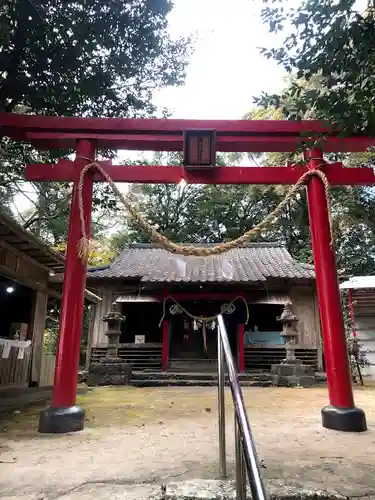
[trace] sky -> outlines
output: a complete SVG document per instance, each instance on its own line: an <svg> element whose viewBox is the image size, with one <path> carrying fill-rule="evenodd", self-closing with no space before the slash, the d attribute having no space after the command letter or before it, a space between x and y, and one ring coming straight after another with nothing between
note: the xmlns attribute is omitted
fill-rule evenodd
<svg viewBox="0 0 375 500"><path fill-rule="evenodd" d="M187 75L184 87L163 89L155 94L155 103L159 106L165 106L172 110L174 118L221 119L240 119L253 105L253 96L259 95L263 91L277 91L282 87L284 72L274 61L269 61L261 55L258 47L270 45L278 41L276 36L268 33L267 27L262 24L260 17L261 0L175 0L174 8L169 17L169 25L172 36L178 36L192 34L196 36L195 49L187 69Z"/></svg>
<svg viewBox="0 0 375 500"><path fill-rule="evenodd" d="M258 96L262 91L277 92L283 87L285 72L275 61L267 59L260 54L259 47L280 47L288 32L288 28L279 35L269 33L268 26L262 23L260 15L261 8L265 5L263 0L175 0L173 9L169 17L169 28L172 35L176 37L193 33L197 36L194 53L190 61L184 86L177 88L167 88L155 93L155 103L159 106L165 106L173 111L173 118L202 119L240 119L254 105L252 96ZM357 0L355 6L360 13L364 12L368 0ZM298 7L302 0L288 0L287 4L288 8Z"/></svg>

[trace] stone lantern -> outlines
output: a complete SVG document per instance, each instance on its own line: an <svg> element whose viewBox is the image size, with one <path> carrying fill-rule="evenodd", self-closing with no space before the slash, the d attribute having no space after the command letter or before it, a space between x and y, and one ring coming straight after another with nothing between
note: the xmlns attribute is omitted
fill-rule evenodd
<svg viewBox="0 0 375 500"><path fill-rule="evenodd" d="M315 376L313 367L307 365L303 365L301 360L297 359L295 355L295 351L298 337L297 325L299 318L292 312L292 303L285 303L282 314L277 319L283 326L281 334L285 341L286 357L280 364L274 364L271 368L273 384L279 386L295 387L296 386L308 387L315 383Z"/></svg>
<svg viewBox="0 0 375 500"><path fill-rule="evenodd" d="M132 371L131 366L122 359L118 357L118 350L119 340L121 333L121 323L125 321L126 317L118 311L116 302L108 313L103 317L103 321L107 323L107 330L105 335L108 337L108 349L105 357L101 358L99 363L95 363L90 366L87 382L89 386L118 385L129 385Z"/></svg>
<svg viewBox="0 0 375 500"><path fill-rule="evenodd" d="M297 331L297 325L299 318L292 312L292 303L286 303L283 311L281 315L275 319L282 323L282 331L281 336L284 340L286 348L286 358L282 363L291 364L301 364L301 361L296 358L295 353L295 346L297 343L298 332Z"/></svg>
<svg viewBox="0 0 375 500"><path fill-rule="evenodd" d="M108 338L108 347L106 357L106 359L118 359L118 345L121 334L121 323L125 321L126 317L118 311L117 303L116 302L112 304L111 311L106 314L103 318L103 322L107 323L107 330L105 334Z"/></svg>

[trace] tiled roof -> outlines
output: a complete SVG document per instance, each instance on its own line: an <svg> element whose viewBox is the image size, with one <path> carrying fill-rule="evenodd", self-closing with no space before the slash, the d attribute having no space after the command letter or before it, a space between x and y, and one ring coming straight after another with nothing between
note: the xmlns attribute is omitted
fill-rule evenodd
<svg viewBox="0 0 375 500"><path fill-rule="evenodd" d="M250 244L235 250L231 250L221 256L202 257L187 257L171 254L164 250L149 244L131 245L123 250L119 257L108 267L89 270L88 279L139 279L143 282L194 282L198 283L211 282L245 283L250 282L263 282L273 278L298 280L299 279L314 279L315 275L313 266L295 261L285 247L275 244L265 243L263 244Z"/></svg>

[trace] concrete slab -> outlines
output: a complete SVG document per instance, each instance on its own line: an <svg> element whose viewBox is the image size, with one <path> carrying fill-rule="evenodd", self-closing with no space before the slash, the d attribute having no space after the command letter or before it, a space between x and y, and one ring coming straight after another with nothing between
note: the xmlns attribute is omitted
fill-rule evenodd
<svg viewBox="0 0 375 500"><path fill-rule="evenodd" d="M218 480L206 480L196 479L194 480L178 482L165 485L145 484L130 485L106 483L100 483L86 484L58 497L58 500L91 500L96 497L102 500L236 500L235 482L231 480L226 481ZM271 482L267 484L267 494L269 500L348 500L348 497L343 496L334 491L325 491L316 489L288 487L276 485ZM36 497L27 497L30 500L48 500L44 495ZM7 500L26 500L26 497L8 497ZM246 498L250 499L251 495L248 489ZM372 496L362 498L373 500Z"/></svg>
<svg viewBox="0 0 375 500"><path fill-rule="evenodd" d="M96 483L92 484L84 485L60 497L59 500L91 500L95 499L106 500L156 500L159 495L160 498L160 486L143 484L139 485L124 485L114 484Z"/></svg>

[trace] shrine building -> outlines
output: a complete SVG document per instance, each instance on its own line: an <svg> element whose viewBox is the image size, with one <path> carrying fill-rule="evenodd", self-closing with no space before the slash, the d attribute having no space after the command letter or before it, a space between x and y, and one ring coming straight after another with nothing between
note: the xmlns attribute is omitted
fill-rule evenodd
<svg viewBox="0 0 375 500"><path fill-rule="evenodd" d="M320 323L314 269L313 265L297 262L284 246L274 243L247 244L219 256L189 257L174 255L151 244L133 244L125 248L111 265L89 270L87 286L103 299L97 304L89 347L89 358L93 363L105 356L107 348L106 325L103 318L116 303L117 310L127 318L122 324L119 351L119 356L131 364L134 370L193 371L217 370L217 337L215 320L206 323L198 318L213 317L221 312L224 316L232 349L240 372L271 371L271 364L278 363L285 357L285 345L281 336L282 325L278 319L286 303L291 303L293 312L298 318L297 327L298 332L296 354L304 363L313 365L318 372L322 369L322 357Z"/></svg>

